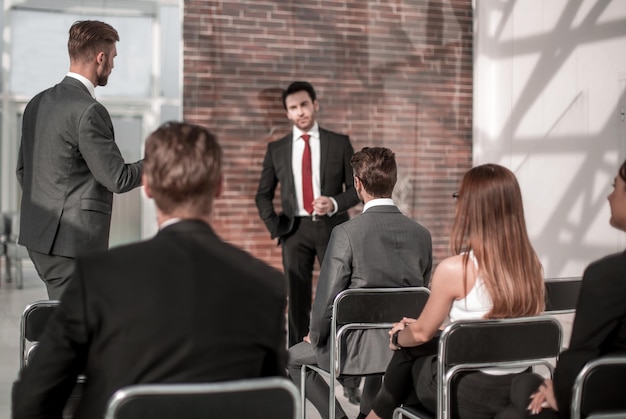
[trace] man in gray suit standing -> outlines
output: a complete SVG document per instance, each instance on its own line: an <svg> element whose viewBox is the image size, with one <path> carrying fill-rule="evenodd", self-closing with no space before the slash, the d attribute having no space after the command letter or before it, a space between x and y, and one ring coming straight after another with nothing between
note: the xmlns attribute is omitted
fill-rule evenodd
<svg viewBox="0 0 626 419"><path fill-rule="evenodd" d="M18 159L16 174L23 191L21 210L19 243L26 247L39 275L46 284L49 298L59 299L73 272L75 258L81 252L108 249L113 193L127 192L141 184L142 162L126 164L115 142L112 121L106 108L95 99L95 86L105 86L113 68L119 36L116 30L106 23L97 21L78 21L73 24L69 31L68 49L70 58L70 70L66 77L57 85L40 93L29 102L23 116L22 136Z"/></svg>
<svg viewBox="0 0 626 419"><path fill-rule="evenodd" d="M354 185L360 200L364 203L362 214L337 226L333 229L321 270L312 311L310 332L305 341L289 348L290 358L288 368L291 377L299 386L300 380L300 369L302 364L317 364L328 370L330 357L330 326L333 301L337 294L348 288L361 288L423 286L429 282L432 265L432 242L430 233L425 227L402 214L391 198L397 179L397 168L394 153L389 149L378 147L370 148L366 147L353 155L351 160L354 176ZM353 331L347 351L371 362L381 361L380 354L388 354L387 339L383 348L379 346L375 334L382 331ZM325 380L310 369L306 378L307 396L324 418L328 417L328 385ZM360 412L369 412L369 406L379 387L381 380L368 378L365 382ZM336 418L347 417L337 401L335 401Z"/></svg>

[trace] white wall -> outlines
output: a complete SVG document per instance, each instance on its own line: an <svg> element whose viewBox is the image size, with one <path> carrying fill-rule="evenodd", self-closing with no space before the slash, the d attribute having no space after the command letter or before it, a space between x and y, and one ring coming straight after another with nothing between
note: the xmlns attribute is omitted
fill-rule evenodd
<svg viewBox="0 0 626 419"><path fill-rule="evenodd" d="M608 226L609 208L606 199L619 166L626 156L626 123L619 115L626 106L626 0L475 0L474 164L497 162L516 172L522 188L529 233L544 266L546 277L580 276L588 263L604 255L622 250L626 245L626 235Z"/></svg>

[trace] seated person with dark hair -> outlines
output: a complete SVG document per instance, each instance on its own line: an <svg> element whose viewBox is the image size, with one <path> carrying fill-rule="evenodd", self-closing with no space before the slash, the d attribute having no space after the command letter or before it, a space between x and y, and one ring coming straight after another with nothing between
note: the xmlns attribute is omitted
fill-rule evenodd
<svg viewBox="0 0 626 419"><path fill-rule="evenodd" d="M360 199L364 203L363 214L337 226L333 229L319 277L312 313L310 333L305 340L289 349L289 375L299 386L301 364L318 364L328 371L330 360L330 337L332 305L337 294L348 288L361 288L423 286L428 283L432 265L432 248L431 235L425 227L402 214L391 198L397 178L397 168L394 153L389 149L377 147L365 147L351 157L355 188ZM385 338L382 348L380 344L380 334L386 337L388 333L383 330L365 331L357 330L351 332L347 358L358 356L375 365L382 363L381 370L388 362L388 349ZM314 371L308 370L306 380L306 395L324 418L328 417L329 388L325 380ZM363 395L360 402L361 417L371 409L370 405L380 386L380 377L368 377L365 381ZM347 416L336 400L335 409L337 419Z"/></svg>
<svg viewBox="0 0 626 419"><path fill-rule="evenodd" d="M201 383L270 376L285 376L287 358L285 312L287 300L286 280L281 273L243 251L222 241L211 228L211 212L214 199L220 194L222 186L221 149L214 136L204 128L184 123L168 123L151 134L146 141L143 180L145 194L155 201L160 232L150 240L78 258L72 279L42 337L36 354L20 373L13 390L13 419L59 418L80 372L86 375L84 390L76 409L73 419L95 419L103 417L109 399L116 390L134 384L159 383Z"/></svg>

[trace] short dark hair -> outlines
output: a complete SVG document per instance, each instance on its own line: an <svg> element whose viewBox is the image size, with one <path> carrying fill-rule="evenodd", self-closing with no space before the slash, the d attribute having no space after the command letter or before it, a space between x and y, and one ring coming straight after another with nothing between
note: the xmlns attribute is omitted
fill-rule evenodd
<svg viewBox="0 0 626 419"><path fill-rule="evenodd" d="M184 212L188 214L202 216L210 214L213 201L220 183L221 175L222 150L215 137L204 127L182 122L167 122L147 137L145 148L145 156L143 168L144 174L156 205L162 211L167 214L176 214L176 212Z"/></svg>
<svg viewBox="0 0 626 419"><path fill-rule="evenodd" d="M360 151L355 153L351 159L351 164L354 174L361 182L367 193L376 198L391 198L397 179L397 167L394 153L390 149L382 147L365 147Z"/></svg>
<svg viewBox="0 0 626 419"><path fill-rule="evenodd" d="M316 99L316 93L313 87L309 82L303 81L294 81L283 91L282 96L283 107L287 110L286 102L286 98L290 95L296 93L300 91L306 91L310 97L313 103Z"/></svg>
<svg viewBox="0 0 626 419"><path fill-rule="evenodd" d="M104 22L92 20L86 20L82 21L76 21L71 27L69 31L68 49L69 55L72 60L83 60L90 59L102 51L108 53L119 39L118 32L110 25Z"/></svg>

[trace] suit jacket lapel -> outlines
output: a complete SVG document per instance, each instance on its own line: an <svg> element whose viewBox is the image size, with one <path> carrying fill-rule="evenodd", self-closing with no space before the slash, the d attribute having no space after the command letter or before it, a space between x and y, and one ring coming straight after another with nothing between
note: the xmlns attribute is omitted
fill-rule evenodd
<svg viewBox="0 0 626 419"><path fill-rule="evenodd" d="M287 189L291 191L295 201L295 187L292 166L293 144L293 133L287 135L286 142L283 146L285 150L281 154L282 154L283 164L287 171L287 173L292 173L292 175L288 176L289 184L285 185ZM294 202L294 204L296 208L298 203Z"/></svg>
<svg viewBox="0 0 626 419"><path fill-rule="evenodd" d="M329 139L326 131L319 127L320 141L320 187L323 192L324 188L325 173L326 163L328 160L328 156L330 145L330 139Z"/></svg>

